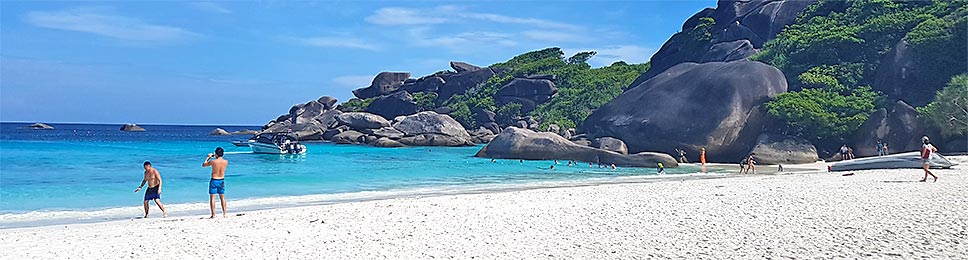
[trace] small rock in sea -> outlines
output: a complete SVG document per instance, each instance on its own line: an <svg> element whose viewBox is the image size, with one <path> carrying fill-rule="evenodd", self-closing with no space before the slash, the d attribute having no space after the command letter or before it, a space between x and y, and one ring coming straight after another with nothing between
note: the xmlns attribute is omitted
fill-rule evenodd
<svg viewBox="0 0 968 260"><path fill-rule="evenodd" d="M231 133L227 132L227 131L221 128L217 128L210 132L210 135L231 135Z"/></svg>
<svg viewBox="0 0 968 260"><path fill-rule="evenodd" d="M122 131L137 132L141 132L145 131L145 129L135 124L125 124L119 129Z"/></svg>
<svg viewBox="0 0 968 260"><path fill-rule="evenodd" d="M39 130L45 130L54 129L53 127L47 124L38 122L29 126L28 127L32 129Z"/></svg>

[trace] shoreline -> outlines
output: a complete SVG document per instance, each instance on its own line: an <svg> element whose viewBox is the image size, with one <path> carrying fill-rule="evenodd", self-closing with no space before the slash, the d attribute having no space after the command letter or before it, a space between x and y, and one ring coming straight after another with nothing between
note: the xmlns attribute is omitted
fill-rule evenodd
<svg viewBox="0 0 968 260"><path fill-rule="evenodd" d="M619 175L603 177L588 177L579 179L527 181L517 183L454 185L340 193L253 198L233 200L229 196L230 215L259 211L360 202L445 196L523 191L544 189L567 188L619 184L627 184L684 181L689 180L751 177L763 175L818 173L826 170L823 162L785 166L784 173L777 173L774 165L771 170L764 169L765 173L749 174L737 174L738 166L731 164L707 163L707 167L719 169L724 172L648 175ZM92 209L46 210L0 214L0 231L9 230L104 223L137 221L142 219L143 209L141 205ZM207 202L164 204L169 213L168 218L161 218L159 209L152 202L149 219L173 219L199 217L210 215ZM699 167L699 164L691 163L686 165Z"/></svg>
<svg viewBox="0 0 968 260"><path fill-rule="evenodd" d="M920 173L917 169L857 171L855 175L801 173L741 175L729 174L714 178L679 177L652 181L638 177L639 182L596 184L508 191L409 197L250 211L212 220L193 217L109 222L0 230L0 258L88 258L147 257L158 254L179 258L268 257L305 258L320 254L335 258L404 258L459 257L560 259L565 258L759 258L802 257L825 258L896 257L907 258L955 258L968 253L966 222L968 202L962 195L968 191L968 173L962 168L935 171L942 177L937 183L919 183Z"/></svg>

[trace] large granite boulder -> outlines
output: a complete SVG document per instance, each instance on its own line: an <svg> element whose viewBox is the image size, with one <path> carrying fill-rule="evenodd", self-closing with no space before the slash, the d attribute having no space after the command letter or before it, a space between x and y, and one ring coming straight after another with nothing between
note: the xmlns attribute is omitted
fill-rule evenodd
<svg viewBox="0 0 968 260"><path fill-rule="evenodd" d="M380 72L373 80L370 86L354 90L353 93L357 98L365 99L392 93L402 86L403 86L405 81L409 79L411 73L405 72Z"/></svg>
<svg viewBox="0 0 968 260"><path fill-rule="evenodd" d="M734 41L717 43L709 47L708 51L704 54L700 60L700 62L726 62L745 59L756 53L757 51L749 40L744 39Z"/></svg>
<svg viewBox="0 0 968 260"><path fill-rule="evenodd" d="M452 69L453 68L457 73L460 73L470 71L476 71L481 69L483 68L463 62L450 61L450 65Z"/></svg>
<svg viewBox="0 0 968 260"><path fill-rule="evenodd" d="M335 106L338 100L336 98L329 96L322 96L316 101L319 103L323 105L323 109L326 110L330 110L335 109Z"/></svg>
<svg viewBox="0 0 968 260"><path fill-rule="evenodd" d="M628 150L626 144L621 140L616 138L610 137L600 137L595 139L592 145L597 148L622 154L628 154Z"/></svg>
<svg viewBox="0 0 968 260"><path fill-rule="evenodd" d="M393 125L394 128L404 133L406 137L400 139L400 142L408 145L425 146L453 146L472 145L474 144L470 136L463 126L455 120L449 116L436 113L432 111L424 111L406 117Z"/></svg>
<svg viewBox="0 0 968 260"><path fill-rule="evenodd" d="M817 149L809 142L801 138L764 133L758 138L751 152L755 153L755 157L758 164L770 165L783 164L795 164L812 163L819 160Z"/></svg>
<svg viewBox="0 0 968 260"><path fill-rule="evenodd" d="M472 71L467 71L459 73L454 73L440 74L439 77L444 80L444 84L437 89L438 97L437 101L443 101L448 99L454 95L465 93L468 89L476 88L484 83L489 79L495 75L494 71L489 68L481 68L483 69Z"/></svg>
<svg viewBox="0 0 968 260"><path fill-rule="evenodd" d="M595 163L614 164L621 166L644 167L656 167L658 162L662 162L666 168L679 166L672 156L659 153L642 153L630 155L625 155L596 148L578 145L556 134L548 132L535 132L530 130L513 127L509 127L492 140L475 155L476 157L510 159L547 160L572 160Z"/></svg>
<svg viewBox="0 0 968 260"><path fill-rule="evenodd" d="M794 22L799 13L817 0L757 0L735 1L720 0L716 9L705 9L690 17L683 25L682 32L673 35L650 59L651 68L634 81L629 87L634 87L647 80L678 64L685 62L696 62L729 61L745 59L749 57L766 42L775 38L782 28ZM711 37L698 39L691 34L693 29L700 25L702 18L711 18L716 22L708 29ZM745 46L744 39L751 46Z"/></svg>
<svg viewBox="0 0 968 260"><path fill-rule="evenodd" d="M364 134L353 130L348 130L335 135L331 139L331 141L340 144L358 144L360 137L366 136Z"/></svg>
<svg viewBox="0 0 968 260"><path fill-rule="evenodd" d="M496 92L494 98L498 106L510 103L518 103L522 105L521 112L526 113L532 111L539 105L551 99L557 93L557 89L555 85L551 80L541 79L515 78Z"/></svg>
<svg viewBox="0 0 968 260"><path fill-rule="evenodd" d="M225 136L230 135L232 134L221 128L217 128L212 131L211 131L209 135Z"/></svg>
<svg viewBox="0 0 968 260"><path fill-rule="evenodd" d="M353 129L374 129L379 128L386 127L390 126L390 122L381 116L370 113L362 112L347 112L339 114L336 118L340 124L346 125Z"/></svg>
<svg viewBox="0 0 968 260"><path fill-rule="evenodd" d="M709 158L725 161L737 161L749 151L751 145L762 131L765 118L758 107L774 96L787 90L787 84L784 75L774 67L759 62L745 61L732 62L684 63L671 68L661 74L622 94L592 113L581 125L590 137L614 137L625 141L630 153L645 151L668 150L679 146L691 154L698 154L701 147L706 147Z"/></svg>
<svg viewBox="0 0 968 260"><path fill-rule="evenodd" d="M370 143L369 144L376 147L384 147L388 148L397 147L403 147L407 146L395 140L386 137L382 137Z"/></svg>
<svg viewBox="0 0 968 260"><path fill-rule="evenodd" d="M888 144L889 152L893 153L919 150L921 146L920 138L925 135L934 136L939 136L935 130L927 128L915 109L903 101L898 101L889 110L882 108L874 112L865 123L861 125L851 138L849 142L853 149L856 157L864 157L877 155L876 147L878 139Z"/></svg>
<svg viewBox="0 0 968 260"><path fill-rule="evenodd" d="M427 92L435 92L443 86L444 86L445 80L438 75L446 74L448 72L439 72L434 74L425 76L415 80L412 82L405 82L402 88L410 93Z"/></svg>
<svg viewBox="0 0 968 260"><path fill-rule="evenodd" d="M367 112L373 113L381 116L385 118L393 118L397 116L413 114L417 112L417 106L412 96L405 91L398 91L388 95L382 96L375 98L366 109Z"/></svg>
<svg viewBox="0 0 968 260"><path fill-rule="evenodd" d="M54 129L54 127L44 123L35 123L29 126L28 127L28 128L38 130L47 130Z"/></svg>
<svg viewBox="0 0 968 260"><path fill-rule="evenodd" d="M121 131L136 132L142 132L146 131L145 129L135 124L124 124L120 129Z"/></svg>
<svg viewBox="0 0 968 260"><path fill-rule="evenodd" d="M399 139L404 137L404 133L394 128L390 127L385 127L377 129L364 129L360 132L370 135L378 137L386 137L390 139Z"/></svg>

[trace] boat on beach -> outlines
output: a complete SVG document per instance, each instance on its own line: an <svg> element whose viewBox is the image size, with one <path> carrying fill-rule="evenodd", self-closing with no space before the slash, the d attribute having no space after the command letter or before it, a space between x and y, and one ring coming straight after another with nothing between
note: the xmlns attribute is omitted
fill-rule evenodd
<svg viewBox="0 0 968 260"><path fill-rule="evenodd" d="M260 133L252 139L254 140L247 143L254 153L269 154L302 154L307 151L306 146L302 144L293 136L287 133Z"/></svg>

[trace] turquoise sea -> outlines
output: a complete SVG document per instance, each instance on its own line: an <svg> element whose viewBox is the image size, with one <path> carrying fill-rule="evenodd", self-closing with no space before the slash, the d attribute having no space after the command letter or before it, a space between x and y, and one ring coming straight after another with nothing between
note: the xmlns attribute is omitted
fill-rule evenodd
<svg viewBox="0 0 968 260"><path fill-rule="evenodd" d="M210 169L200 167L206 155L218 147L225 147L230 162L226 176L226 195L230 203L230 210L244 208L254 209L317 203L401 194L430 194L441 191L553 182L574 182L656 174L656 169L638 168L601 169L584 163L569 167L561 160L554 170L548 169L554 161L492 160L472 157L481 147L435 147L383 148L355 145L339 145L327 143L307 143L308 153L304 155L276 155L254 154L246 147L235 147L229 141L245 139L249 136L211 136L207 134L217 126L143 125L147 132L122 132L119 125L76 124L53 124L54 130L28 130L25 123L0 123L0 228L63 222L125 219L139 216L144 193L134 193L142 178L142 163L148 159L160 172L163 179L162 201L168 205L202 203L196 206L175 206L170 209L190 209L171 213L175 216L189 214L207 214L207 191ZM669 174L696 172L695 166L666 169ZM218 126L229 131L260 128L256 126Z"/></svg>

